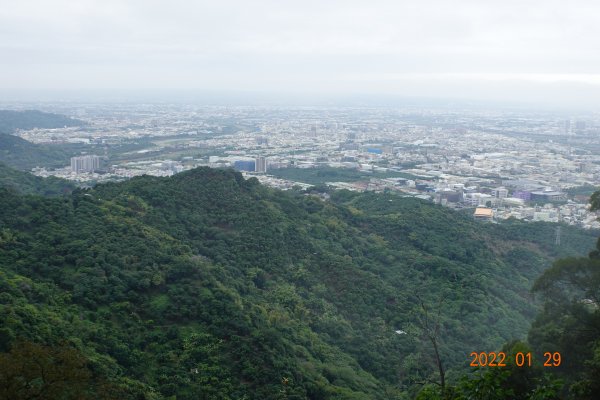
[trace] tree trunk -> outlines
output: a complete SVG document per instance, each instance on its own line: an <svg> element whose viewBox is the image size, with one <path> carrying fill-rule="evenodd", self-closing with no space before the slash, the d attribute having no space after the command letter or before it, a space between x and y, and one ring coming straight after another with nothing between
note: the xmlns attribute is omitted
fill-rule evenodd
<svg viewBox="0 0 600 400"><path fill-rule="evenodd" d="M437 341L435 337L430 337L430 339L433 345L435 353L436 361L438 367L440 378L440 382L442 399L444 398L445 394L445 374L442 363L439 353L437 343Z"/></svg>

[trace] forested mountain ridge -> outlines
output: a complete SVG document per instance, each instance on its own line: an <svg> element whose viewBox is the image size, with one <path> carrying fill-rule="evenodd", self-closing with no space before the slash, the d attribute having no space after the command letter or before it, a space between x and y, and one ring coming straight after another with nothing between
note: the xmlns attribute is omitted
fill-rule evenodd
<svg viewBox="0 0 600 400"><path fill-rule="evenodd" d="M167 178L143 177L74 192L66 198L42 198L0 189L0 345L6 351L19 340L77 349L94 379L85 393L89 397L146 398L382 399L411 398L423 382L435 377L431 346L423 337L421 303L439 311L440 349L450 377L463 374L471 351L492 351L513 338L524 338L537 308L529 293L533 278L549 265L555 256L584 254L594 246L594 234L565 227L562 239L574 247L553 248L553 230L549 225L516 223L495 226L476 223L467 217L421 201L388 194L355 194L336 191L329 202L300 193L271 190L232 171L201 168Z"/></svg>

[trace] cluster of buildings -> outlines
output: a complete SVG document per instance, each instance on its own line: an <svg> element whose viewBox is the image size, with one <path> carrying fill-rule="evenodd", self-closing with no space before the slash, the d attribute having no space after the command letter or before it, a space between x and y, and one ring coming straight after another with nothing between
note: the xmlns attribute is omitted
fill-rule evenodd
<svg viewBox="0 0 600 400"><path fill-rule="evenodd" d="M355 171L361 176L354 182L331 180L324 182L334 187L352 190L397 191L404 195L428 199L453 208L491 209L492 220L507 218L558 221L589 227L595 227L595 215L589 212L586 196L569 195L575 188L600 186L600 116L593 114L569 115L521 111L423 107L383 108L321 107L211 107L161 104L85 105L61 103L45 110L73 116L87 122L83 127L19 132L20 137L39 143L79 143L90 147L88 153L103 155L75 157L70 167L51 171L38 170L37 174L51 174L81 181L119 180L142 174L165 176L202 165L218 168L229 167L258 177L263 183L284 189L295 186L305 187L308 182L284 180L278 174L278 169L285 168L306 169L337 168Z"/></svg>

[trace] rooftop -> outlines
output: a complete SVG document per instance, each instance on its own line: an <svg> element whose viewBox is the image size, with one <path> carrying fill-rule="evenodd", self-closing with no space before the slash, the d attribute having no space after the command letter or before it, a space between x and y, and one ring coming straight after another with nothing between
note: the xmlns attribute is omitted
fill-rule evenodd
<svg viewBox="0 0 600 400"><path fill-rule="evenodd" d="M477 217L489 217L489 218L493 217L493 211L491 208L483 207L477 207L474 213L474 216Z"/></svg>

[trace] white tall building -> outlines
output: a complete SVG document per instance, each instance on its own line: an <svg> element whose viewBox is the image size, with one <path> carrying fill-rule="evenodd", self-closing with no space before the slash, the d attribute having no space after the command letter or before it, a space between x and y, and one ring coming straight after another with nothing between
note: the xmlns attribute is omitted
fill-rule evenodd
<svg viewBox="0 0 600 400"><path fill-rule="evenodd" d="M508 191L506 188L502 187L499 187L492 190L492 192L493 196L499 199L503 199L508 197Z"/></svg>
<svg viewBox="0 0 600 400"><path fill-rule="evenodd" d="M93 155L87 155L85 156L71 157L71 167L72 171L76 173L85 172L92 172L100 168L100 160L99 156Z"/></svg>
<svg viewBox="0 0 600 400"><path fill-rule="evenodd" d="M257 157L255 161L255 172L264 173L268 172L267 171L267 161L265 157Z"/></svg>

